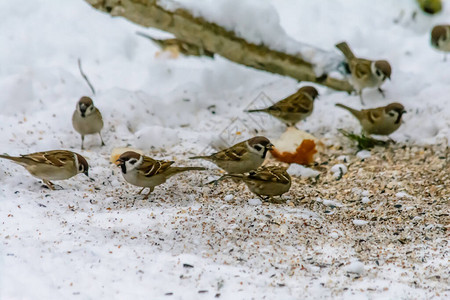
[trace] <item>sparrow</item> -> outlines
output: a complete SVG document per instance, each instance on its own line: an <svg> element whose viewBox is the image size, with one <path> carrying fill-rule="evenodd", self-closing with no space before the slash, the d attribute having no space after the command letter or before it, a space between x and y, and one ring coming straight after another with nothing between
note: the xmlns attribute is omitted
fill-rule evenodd
<svg viewBox="0 0 450 300"><path fill-rule="evenodd" d="M431 36L431 42L432 46L441 51L445 52L450 52L450 25L437 25L432 29ZM446 53L444 55L444 61L446 61Z"/></svg>
<svg viewBox="0 0 450 300"><path fill-rule="evenodd" d="M8 159L26 168L29 173L35 177L40 179L52 190L54 190L54 184L49 180L61 180L68 179L80 173L82 173L88 176L88 171L89 167L86 159L82 156L80 154L65 150L53 150L51 151L39 152L23 155L17 157L5 155L0 155L0 158Z"/></svg>
<svg viewBox="0 0 450 300"><path fill-rule="evenodd" d="M399 128L401 124L401 120L402 116L406 112L403 105L399 103L392 103L386 106L375 108L369 109L365 109L360 111L339 103L337 103L336 106L343 108L347 110L358 119L364 131L369 134L384 135L388 135L392 133Z"/></svg>
<svg viewBox="0 0 450 300"><path fill-rule="evenodd" d="M280 196L285 193L288 192L291 186L291 178L284 167L276 166L264 166L255 170L242 174L226 174L211 183L217 183L217 182L230 177L235 179L242 180L254 194L263 200L273 199L274 196Z"/></svg>
<svg viewBox="0 0 450 300"><path fill-rule="evenodd" d="M169 178L174 175L185 171L196 170L206 170L206 168L200 167L172 167L173 161L155 160L147 156L131 151L127 151L120 155L117 161L120 168L121 168L123 177L127 182L142 188L139 193L140 195L147 186L149 188L149 192L145 195L144 199L148 198L151 192L153 192L155 186L162 184Z"/></svg>
<svg viewBox="0 0 450 300"><path fill-rule="evenodd" d="M313 110L314 100L319 96L318 91L314 87L310 86L305 86L300 88L297 92L283 99L269 107L261 109L257 109L247 110L246 112L250 113L257 112L262 112L267 113L278 119L284 123L288 126L295 126L295 124L311 115Z"/></svg>
<svg viewBox="0 0 450 300"><path fill-rule="evenodd" d="M363 104L362 89L369 87L377 87L379 92L384 96L384 92L380 87L386 79L390 79L391 75L391 65L385 60L378 60L374 61L356 57L346 42L341 42L335 46L344 54L348 64L348 69L351 75L350 82L359 95L362 104Z"/></svg>
<svg viewBox="0 0 450 300"><path fill-rule="evenodd" d="M198 156L190 157L190 159L202 159L209 160L228 173L244 173L256 169L261 166L265 159L268 151L272 150L274 146L266 137L261 136L257 136L234 145L226 149L208 156Z"/></svg>
<svg viewBox="0 0 450 300"><path fill-rule="evenodd" d="M81 145L81 149L84 149L84 139L85 135L94 134L98 133L100 137L101 141L101 145L104 146L105 144L103 140L101 135L101 131L103 127L103 121L102 116L99 110L94 106L93 101L90 97L83 96L78 102L75 110L72 116L72 123L75 130L80 133L82 142Z"/></svg>

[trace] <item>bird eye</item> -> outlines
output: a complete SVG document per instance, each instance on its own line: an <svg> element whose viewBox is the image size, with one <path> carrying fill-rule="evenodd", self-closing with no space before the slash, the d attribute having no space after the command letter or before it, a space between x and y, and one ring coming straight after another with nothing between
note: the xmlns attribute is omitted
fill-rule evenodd
<svg viewBox="0 0 450 300"><path fill-rule="evenodd" d="M84 168L84 166L80 164L78 168L80 172L83 172Z"/></svg>
<svg viewBox="0 0 450 300"><path fill-rule="evenodd" d="M129 163L133 165L138 161L136 159L132 159L128 162L131 162Z"/></svg>
<svg viewBox="0 0 450 300"><path fill-rule="evenodd" d="M262 147L259 145L255 145L254 147L257 151L261 151Z"/></svg>
<svg viewBox="0 0 450 300"><path fill-rule="evenodd" d="M376 70L376 72L377 76L381 76L381 72L378 70Z"/></svg>
<svg viewBox="0 0 450 300"><path fill-rule="evenodd" d="M389 115L392 117L396 116L395 115L395 113L391 112L389 112Z"/></svg>

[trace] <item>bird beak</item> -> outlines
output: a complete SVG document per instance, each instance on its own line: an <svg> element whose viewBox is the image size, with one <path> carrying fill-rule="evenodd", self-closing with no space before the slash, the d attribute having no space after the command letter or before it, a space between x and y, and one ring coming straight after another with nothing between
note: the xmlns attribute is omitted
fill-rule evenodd
<svg viewBox="0 0 450 300"><path fill-rule="evenodd" d="M119 163L117 164L121 169L123 174L126 174L126 167L124 161L120 159L119 159L115 161L117 162L115 163Z"/></svg>
<svg viewBox="0 0 450 300"><path fill-rule="evenodd" d="M86 170L82 173L85 175L88 177L89 177L88 172L88 170Z"/></svg>
<svg viewBox="0 0 450 300"><path fill-rule="evenodd" d="M270 145L269 143L266 147L267 151L268 149L269 151L274 149L274 145L270 143Z"/></svg>

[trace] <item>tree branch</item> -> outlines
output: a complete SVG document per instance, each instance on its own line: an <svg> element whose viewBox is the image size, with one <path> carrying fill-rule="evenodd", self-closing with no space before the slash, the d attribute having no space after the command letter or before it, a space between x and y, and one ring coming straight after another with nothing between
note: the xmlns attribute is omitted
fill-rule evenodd
<svg viewBox="0 0 450 300"><path fill-rule="evenodd" d="M298 56L271 49L264 45L256 45L215 24L194 16L184 9L178 9L174 11L169 11L158 5L156 0L85 0L95 8L115 16L120 16L144 27L154 27L174 34L176 38L206 51L218 54L234 62L258 69L294 78L300 81L314 82L335 89L349 92L354 90L347 81L334 78L324 75L317 77L313 69L313 64Z"/></svg>
<svg viewBox="0 0 450 300"><path fill-rule="evenodd" d="M78 65L81 76L84 78L91 90L94 96L95 94L95 90L93 86L89 80L86 74L83 72L81 63L81 59L79 57L78 59Z"/></svg>

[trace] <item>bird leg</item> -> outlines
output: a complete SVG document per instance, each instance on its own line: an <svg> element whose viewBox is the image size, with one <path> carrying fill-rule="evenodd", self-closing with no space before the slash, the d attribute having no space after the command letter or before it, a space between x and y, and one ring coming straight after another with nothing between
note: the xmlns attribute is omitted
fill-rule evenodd
<svg viewBox="0 0 450 300"><path fill-rule="evenodd" d="M149 191L144 197L143 200L147 200L150 194L153 192L154 188L155 187L151 187L150 186Z"/></svg>
<svg viewBox="0 0 450 300"><path fill-rule="evenodd" d="M53 183L48 180L44 179L43 180L44 183L49 189L54 190L55 190Z"/></svg>
<svg viewBox="0 0 450 300"><path fill-rule="evenodd" d="M99 132L99 134L101 141L101 146L105 146L105 144L102 138L101 132Z"/></svg>
<svg viewBox="0 0 450 300"><path fill-rule="evenodd" d="M82 141L81 146L81 150L84 150L84 135L81 135L81 139Z"/></svg>
<svg viewBox="0 0 450 300"><path fill-rule="evenodd" d="M281 198L281 197L280 195L279 199L277 199L274 197L269 197L269 201L270 203L281 204L285 203L286 201Z"/></svg>
<svg viewBox="0 0 450 300"><path fill-rule="evenodd" d="M270 196L263 197L263 195L261 195L257 194L258 197L264 202L268 201L270 198Z"/></svg>
<svg viewBox="0 0 450 300"><path fill-rule="evenodd" d="M138 193L138 195L140 195L146 187L143 187Z"/></svg>
<svg viewBox="0 0 450 300"><path fill-rule="evenodd" d="M358 91L358 92L360 99L362 105L365 105L363 99L362 94L362 90Z"/></svg>
<svg viewBox="0 0 450 300"><path fill-rule="evenodd" d="M379 87L378 86L378 90L381 94L384 99L385 97L385 95L383 90Z"/></svg>

